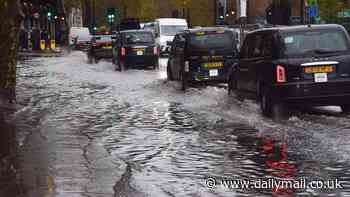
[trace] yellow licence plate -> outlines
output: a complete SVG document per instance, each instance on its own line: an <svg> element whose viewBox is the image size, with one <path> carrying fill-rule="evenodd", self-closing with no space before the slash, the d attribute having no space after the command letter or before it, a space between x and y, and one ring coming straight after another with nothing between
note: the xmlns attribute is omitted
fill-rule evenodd
<svg viewBox="0 0 350 197"><path fill-rule="evenodd" d="M107 49L112 49L112 46L105 46L102 48Z"/></svg>
<svg viewBox="0 0 350 197"><path fill-rule="evenodd" d="M304 68L305 73L309 74L316 73L329 73L333 72L333 66L314 66L312 67L308 67Z"/></svg>
<svg viewBox="0 0 350 197"><path fill-rule="evenodd" d="M209 63L205 63L203 64L204 68L219 68L223 67L223 62L211 62Z"/></svg>

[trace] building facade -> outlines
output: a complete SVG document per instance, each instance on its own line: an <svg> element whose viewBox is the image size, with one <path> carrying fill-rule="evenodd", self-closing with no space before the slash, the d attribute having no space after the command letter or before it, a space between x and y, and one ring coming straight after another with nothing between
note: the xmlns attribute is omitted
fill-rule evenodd
<svg viewBox="0 0 350 197"><path fill-rule="evenodd" d="M83 27L83 17L82 12L80 8L71 8L70 12L69 13L68 20L70 28L71 27Z"/></svg>
<svg viewBox="0 0 350 197"><path fill-rule="evenodd" d="M225 22L229 24L236 24L240 15L239 14L239 6L241 1L246 1L247 7L247 12L248 22L251 23L264 23L268 22L266 20L267 10L274 1L277 2L282 0L227 0L227 13L225 16ZM302 7L301 4L302 0L286 0L290 2L291 6L291 20L300 20L301 11Z"/></svg>

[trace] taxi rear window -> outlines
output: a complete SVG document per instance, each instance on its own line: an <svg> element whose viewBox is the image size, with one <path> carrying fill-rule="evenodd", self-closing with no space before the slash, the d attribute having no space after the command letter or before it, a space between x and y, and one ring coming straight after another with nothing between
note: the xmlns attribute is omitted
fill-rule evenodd
<svg viewBox="0 0 350 197"><path fill-rule="evenodd" d="M203 50L217 48L221 48L230 49L234 47L234 36L233 32L227 32L220 30L216 31L210 32L196 32L191 35L190 38L189 44L190 48L195 50L198 49Z"/></svg>
<svg viewBox="0 0 350 197"><path fill-rule="evenodd" d="M286 56L313 55L331 54L332 53L348 51L349 49L349 42L344 32L340 30L334 30L328 29L330 30L322 30L304 31L292 32L284 33L282 37L282 41L284 45L284 49L283 51Z"/></svg>

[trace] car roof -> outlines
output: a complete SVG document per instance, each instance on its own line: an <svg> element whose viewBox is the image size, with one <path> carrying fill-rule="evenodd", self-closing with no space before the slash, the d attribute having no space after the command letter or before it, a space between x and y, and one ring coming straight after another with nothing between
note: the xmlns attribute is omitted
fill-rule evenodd
<svg viewBox="0 0 350 197"><path fill-rule="evenodd" d="M323 24L321 25L305 25L287 26L278 26L266 28L264 28L252 31L248 34L254 33L268 31L288 32L306 31L311 30L316 30L333 29L344 30L343 26L335 24Z"/></svg>
<svg viewBox="0 0 350 197"><path fill-rule="evenodd" d="M128 33L139 32L143 33L142 32L152 33L152 31L145 29L134 29L132 30L128 30L120 31L120 33Z"/></svg>
<svg viewBox="0 0 350 197"><path fill-rule="evenodd" d="M185 30L183 32L187 33L191 33L192 35L192 33L205 32L210 32L217 31L219 30L232 32L233 31L228 28L222 27L199 27L201 28L197 28Z"/></svg>

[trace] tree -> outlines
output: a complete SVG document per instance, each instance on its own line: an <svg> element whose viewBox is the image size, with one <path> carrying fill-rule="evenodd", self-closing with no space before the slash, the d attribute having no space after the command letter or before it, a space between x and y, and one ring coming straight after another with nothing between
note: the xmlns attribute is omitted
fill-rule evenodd
<svg viewBox="0 0 350 197"><path fill-rule="evenodd" d="M139 13L138 14L138 18L142 21L149 21L153 20L158 16L159 10L157 2L154 0L148 0L148 2L146 3L142 3L140 7Z"/></svg>
<svg viewBox="0 0 350 197"><path fill-rule="evenodd" d="M0 49L1 53L0 60L0 103L11 103L15 101L16 93L15 95L16 85L16 78L17 52L19 37L19 32L20 28L24 15L21 10L21 5L19 0L0 0L0 17L5 20L0 20Z"/></svg>
<svg viewBox="0 0 350 197"><path fill-rule="evenodd" d="M323 20L329 23L332 22L338 22L339 18L338 17L338 13L342 11L346 6L347 5L343 2L345 1L333 0L318 0L319 12L320 12L319 14L322 20Z"/></svg>

